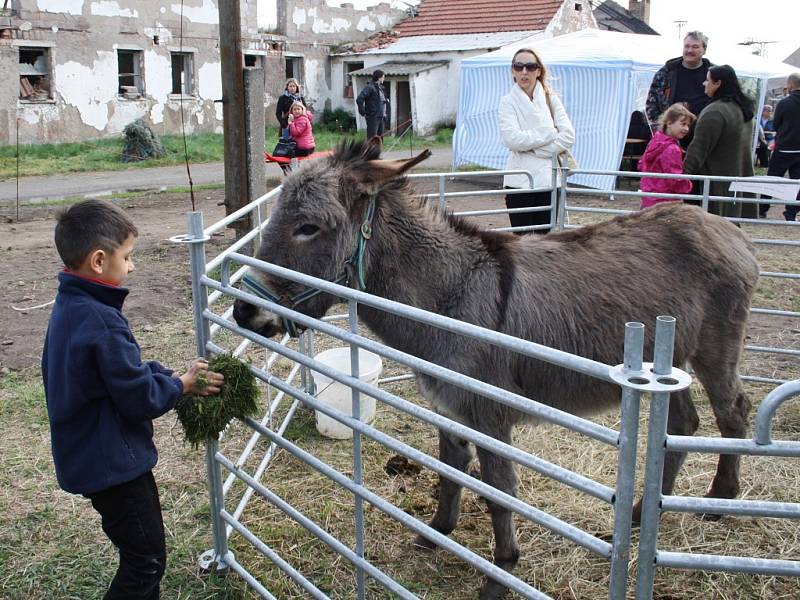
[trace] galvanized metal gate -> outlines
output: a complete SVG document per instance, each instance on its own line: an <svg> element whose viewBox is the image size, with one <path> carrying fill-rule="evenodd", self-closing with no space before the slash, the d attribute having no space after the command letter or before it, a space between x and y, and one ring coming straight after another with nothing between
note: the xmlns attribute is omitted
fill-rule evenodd
<svg viewBox="0 0 800 600"><path fill-rule="evenodd" d="M245 424L253 433L236 456L225 456L217 441L206 446L214 545L202 558L205 566L234 569L262 597L273 598L268 585L239 562L228 547L228 537L235 531L275 564L312 598L327 598L326 593L263 542L241 519L254 493L275 506L355 566L357 597L365 598L367 576L389 592L403 598L417 597L365 557L364 505L365 501L415 533L422 533L444 549L526 598L549 598L544 592L496 567L493 563L437 532L367 488L362 481L362 442L368 438L568 539L610 562L609 598L626 598L631 540L631 521L640 401L643 393L652 396L645 475L645 493L635 597L651 598L654 572L657 567L716 569L800 576L800 562L707 556L658 551L657 540L661 512L669 510L799 518L800 504L662 496L660 488L664 453L670 450L755 454L800 457L800 442L773 442L769 435L771 420L779 404L800 393L800 382L786 383L769 394L757 416L755 441L665 435L669 393L690 386L690 376L671 366L675 320L662 316L656 325L656 348L652 363L643 362L644 324L630 323L625 326L625 362L621 365L605 365L279 268L241 254L237 251L261 235L260 226L212 260L206 261L205 244L209 237L252 210L258 223L264 222L262 211L280 192L276 189L253 204L204 230L201 214L189 214L189 233L174 240L190 243L198 353L230 352L239 355L253 342L269 352L263 365L251 367L256 376L278 394L271 397L262 420L247 419ZM314 337L305 333L297 348L259 336L232 323L230 310L213 311L214 304L226 297L242 298L309 328L339 339L354 348L364 348L416 371L423 372L607 444L617 452L616 486L610 487L467 428L388 391L387 380L376 388L359 380L358 352L352 352L351 373L341 373L313 359ZM379 344L360 333L356 313L360 303L547 361L621 386L620 431L540 404ZM384 404L483 447L587 495L602 500L614 509L614 530L610 543L466 475L358 419L360 394L368 394ZM262 477L278 448L293 455L352 494L356 543L345 544L269 488ZM348 327L344 330L327 320L319 321L261 299L233 287L248 269L259 269L346 298ZM315 457L282 435L301 403L353 428L351 477ZM343 414L318 401L308 372L312 368L353 389L353 415ZM243 467L261 439L270 446L255 469ZM279 357L286 357L294 364L286 375L279 376L270 369ZM216 340L228 330L240 341L226 347ZM238 499L232 496L235 481L245 482L245 491ZM275 422L280 403L291 403ZM561 199L560 215L569 208ZM556 215L556 201L547 209Z"/></svg>

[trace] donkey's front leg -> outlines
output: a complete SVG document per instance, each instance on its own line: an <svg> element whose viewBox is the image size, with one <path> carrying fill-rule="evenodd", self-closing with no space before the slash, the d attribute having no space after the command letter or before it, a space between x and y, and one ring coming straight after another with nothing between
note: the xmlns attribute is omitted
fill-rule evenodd
<svg viewBox="0 0 800 600"><path fill-rule="evenodd" d="M462 486L440 475L439 482L439 495L438 506L429 526L446 535L450 533L455 529L460 513L460 502ZM439 434L439 460L461 472L465 471L472 457L470 444L462 439L440 429ZM435 543L419 534L414 542L418 546L431 549L436 547Z"/></svg>
<svg viewBox="0 0 800 600"><path fill-rule="evenodd" d="M491 516L495 539L494 564L511 573L518 562L520 552L516 537L513 515L510 510L491 501L487 500ZM508 494L516 497L517 489L517 479L513 463L507 459L496 455L479 447L477 452L481 467L481 477L484 482ZM480 600L497 600L504 597L508 590L504 585L491 579L486 579L480 593ZM510 433L505 438L498 436L500 440L511 444Z"/></svg>

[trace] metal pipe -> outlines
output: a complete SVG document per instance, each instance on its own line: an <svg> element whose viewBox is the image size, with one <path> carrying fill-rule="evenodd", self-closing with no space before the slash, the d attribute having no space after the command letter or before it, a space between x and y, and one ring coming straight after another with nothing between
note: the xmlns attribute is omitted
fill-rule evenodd
<svg viewBox="0 0 800 600"><path fill-rule="evenodd" d="M655 563L660 516L660 508L669 404L669 393L653 393L651 399L651 403L645 471L645 480L642 507L638 567L636 586L636 600L652 600L655 571ZM653 371L655 375L668 375L672 369L672 361L675 325L674 317L658 316L656 324Z"/></svg>
<svg viewBox="0 0 800 600"><path fill-rule="evenodd" d="M614 500L614 533L612 541L611 567L609 582L609 600L624 600L626 596L631 539L631 523L634 492L638 431L640 391L625 386L622 390L622 401L616 488ZM625 324L624 355L624 370L628 378L642 372L644 337L644 324L630 322Z"/></svg>
<svg viewBox="0 0 800 600"><path fill-rule="evenodd" d="M202 283L206 263L205 258L205 242L208 238L204 235L202 213L190 211L187 215L188 233L187 238L190 242L190 257L192 277L192 290L194 323L196 334L196 342L197 356L207 357L206 344L210 338L209 322L203 317L207 307L207 292ZM208 487L214 545L214 559L218 570L225 570L227 566L224 558L229 554L225 526L219 514L224 508L224 495L219 467L213 458L217 450L217 440L209 439L206 443L206 463L208 478Z"/></svg>

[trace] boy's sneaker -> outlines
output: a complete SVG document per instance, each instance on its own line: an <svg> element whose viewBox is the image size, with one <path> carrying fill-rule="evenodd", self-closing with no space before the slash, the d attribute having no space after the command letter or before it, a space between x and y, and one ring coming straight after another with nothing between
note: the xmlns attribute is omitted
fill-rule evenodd
<svg viewBox="0 0 800 600"><path fill-rule="evenodd" d="M790 215L788 211L785 211L782 213L786 221L796 221L796 215Z"/></svg>

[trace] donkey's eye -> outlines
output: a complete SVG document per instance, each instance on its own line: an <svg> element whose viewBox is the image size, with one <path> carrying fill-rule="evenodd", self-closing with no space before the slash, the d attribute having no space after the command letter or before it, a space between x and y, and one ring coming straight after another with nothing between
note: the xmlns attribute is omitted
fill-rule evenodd
<svg viewBox="0 0 800 600"><path fill-rule="evenodd" d="M303 224L298 227L294 232L294 236L302 236L307 237L311 236L315 234L319 231L319 227L315 225L311 224Z"/></svg>

